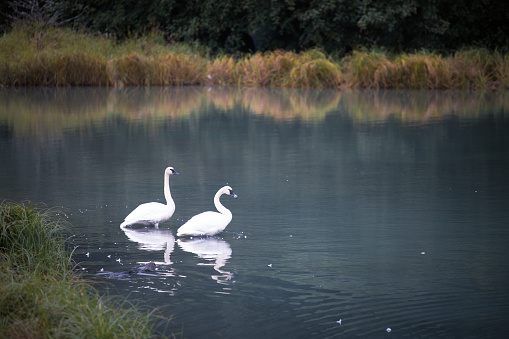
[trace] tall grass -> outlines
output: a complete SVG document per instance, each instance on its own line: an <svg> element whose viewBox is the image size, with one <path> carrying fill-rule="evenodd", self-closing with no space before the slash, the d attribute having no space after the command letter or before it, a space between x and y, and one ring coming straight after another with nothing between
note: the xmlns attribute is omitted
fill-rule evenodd
<svg viewBox="0 0 509 339"><path fill-rule="evenodd" d="M142 314L125 302L115 303L111 300L100 296L75 273L70 253L66 250L63 235L67 227L64 222L55 218L53 213L30 204L16 204L4 201L0 206L0 337L7 338L151 338L151 328L148 314Z"/></svg>
<svg viewBox="0 0 509 339"><path fill-rule="evenodd" d="M2 202L0 212L0 260L5 264L4 269L9 270L16 276L23 276L27 274L40 275L52 275L64 279L72 267L71 257L66 253L63 233L66 227L64 223L50 216L50 210L39 211L37 207L30 205Z"/></svg>
<svg viewBox="0 0 509 339"><path fill-rule="evenodd" d="M340 85L341 81L341 76L338 65L333 63L326 55L318 50L310 50L298 54L293 52L279 51L264 53L258 53L252 56L245 57L238 62L240 77L240 84L251 86L261 86L301 88L319 88L336 87Z"/></svg>
<svg viewBox="0 0 509 339"><path fill-rule="evenodd" d="M7 86L85 86L89 85L100 86L111 85L107 68L107 56L113 49L112 43L106 39L78 33L70 30L54 28L48 28L42 31L29 26L20 26L13 29L10 33L3 36L0 41L0 80L2 85Z"/></svg>
<svg viewBox="0 0 509 339"><path fill-rule="evenodd" d="M355 51L341 61L343 73L347 87L358 88L397 89L485 89L508 88L509 80L509 57L498 52L491 52L484 49L469 49L459 51L451 55L444 56L426 51L422 51L411 54L406 53L394 54L378 50L363 50Z"/></svg>
<svg viewBox="0 0 509 339"><path fill-rule="evenodd" d="M488 51L484 49L465 49L449 55L444 55L427 51L394 54L380 49L367 50L361 48L342 58L334 60L316 48L301 52L276 51L240 56L219 55L212 57L198 47L182 44L166 44L161 34L154 32L122 42L117 42L103 36L87 34L62 28L49 28L42 30L33 25L23 25L15 28L0 38L0 86L174 86L195 85L218 86L259 86L305 88L337 88L420 89L482 89L509 88L509 56L496 51Z"/></svg>

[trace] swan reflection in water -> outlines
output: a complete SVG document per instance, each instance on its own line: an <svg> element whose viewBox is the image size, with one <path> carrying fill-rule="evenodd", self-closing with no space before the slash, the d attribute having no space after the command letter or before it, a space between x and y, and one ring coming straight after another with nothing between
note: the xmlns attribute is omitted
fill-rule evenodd
<svg viewBox="0 0 509 339"><path fill-rule="evenodd" d="M224 283L228 281L233 277L233 273L221 269L227 262L230 257L231 259L232 250L230 244L221 238L216 236L212 237L181 238L176 241L182 250L195 254L198 257L206 260L206 263L198 263L198 265L209 265L213 266L214 270L220 273L219 275L212 275L211 277L219 283Z"/></svg>
<svg viewBox="0 0 509 339"><path fill-rule="evenodd" d="M157 264L166 264L168 265L173 264L170 258L170 256L174 249L175 243L175 238L170 230L166 229L152 228L142 228L132 229L134 228L120 227L124 232L130 241L138 243L138 248L143 250L152 251L159 251L164 250L164 262L154 262Z"/></svg>

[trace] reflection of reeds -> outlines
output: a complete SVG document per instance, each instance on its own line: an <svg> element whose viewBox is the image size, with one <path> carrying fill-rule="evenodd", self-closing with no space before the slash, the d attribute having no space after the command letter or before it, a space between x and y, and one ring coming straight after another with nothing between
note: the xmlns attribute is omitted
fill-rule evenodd
<svg viewBox="0 0 509 339"><path fill-rule="evenodd" d="M509 109L509 93L504 91L500 92L443 91L431 91L427 90L419 91L363 91L353 90L343 94L341 102L342 108L351 116L353 121L357 123L367 123L374 122L381 123L391 119L410 124L422 124L441 120L451 116L455 116L461 119L470 119L497 112L502 112Z"/></svg>
<svg viewBox="0 0 509 339"><path fill-rule="evenodd" d="M301 121L320 124L328 114L345 114L357 123L382 122L390 118L413 124L425 123L452 115L462 118L475 118L484 114L509 110L509 93L505 91L476 92L466 91L391 91L291 89L248 87L153 87L147 88L99 89L95 88L47 89L42 88L4 89L0 91L0 123L8 126L10 133L16 136L34 138L41 140L60 138L66 130L88 133L93 125L122 123L146 125L156 131L158 122L167 120L182 121L194 120L210 111L219 110L231 114L248 112L278 121Z"/></svg>
<svg viewBox="0 0 509 339"><path fill-rule="evenodd" d="M91 87L83 88L48 89L44 88L0 89L0 123L6 123L14 135L25 137L34 137L43 140L59 139L66 130L87 133L92 125L99 124L108 124L123 121L152 124L161 120L185 118L194 112L203 109L207 99L207 93L201 87L180 87L166 88L160 87L148 89L139 88L106 89Z"/></svg>
<svg viewBox="0 0 509 339"><path fill-rule="evenodd" d="M322 122L326 115L337 108L343 94L339 91L308 90L274 89L258 89L246 88L242 93L241 101L242 107L255 114L270 117L278 121L285 121L300 120L308 122Z"/></svg>

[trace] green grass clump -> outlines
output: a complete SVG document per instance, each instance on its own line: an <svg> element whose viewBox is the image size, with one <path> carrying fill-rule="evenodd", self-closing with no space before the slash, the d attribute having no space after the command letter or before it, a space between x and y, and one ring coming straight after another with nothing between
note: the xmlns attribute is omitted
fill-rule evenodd
<svg viewBox="0 0 509 339"><path fill-rule="evenodd" d="M65 224L51 217L49 210L40 211L36 206L3 202L0 206L0 260L4 263L2 273L6 270L16 276L33 275L54 275L64 278L72 267L71 259L66 253L64 240L62 235L66 228Z"/></svg>
<svg viewBox="0 0 509 339"><path fill-rule="evenodd" d="M4 201L0 206L0 338L151 338L151 328L148 314L142 314L125 302L116 303L99 295L75 273L73 261L65 246L64 232L68 230L65 222L57 219L52 211L39 208L30 204L16 204Z"/></svg>

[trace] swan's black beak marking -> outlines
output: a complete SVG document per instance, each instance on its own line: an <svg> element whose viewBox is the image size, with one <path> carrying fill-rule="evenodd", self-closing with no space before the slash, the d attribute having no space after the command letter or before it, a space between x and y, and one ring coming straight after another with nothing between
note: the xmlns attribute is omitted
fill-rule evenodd
<svg viewBox="0 0 509 339"><path fill-rule="evenodd" d="M230 194L233 198L237 198L237 195L231 190L230 189Z"/></svg>
<svg viewBox="0 0 509 339"><path fill-rule="evenodd" d="M173 168L172 170L172 174L177 175L179 175L178 171L177 173Z"/></svg>

